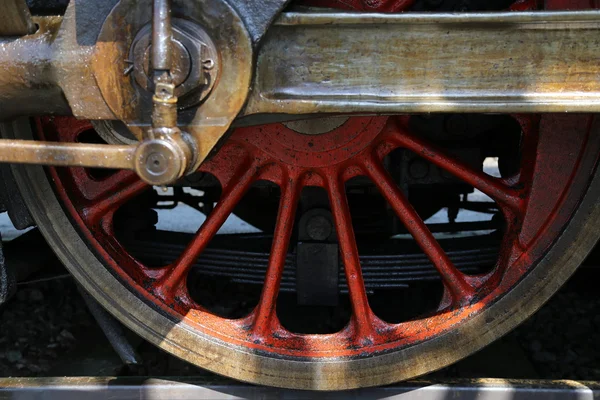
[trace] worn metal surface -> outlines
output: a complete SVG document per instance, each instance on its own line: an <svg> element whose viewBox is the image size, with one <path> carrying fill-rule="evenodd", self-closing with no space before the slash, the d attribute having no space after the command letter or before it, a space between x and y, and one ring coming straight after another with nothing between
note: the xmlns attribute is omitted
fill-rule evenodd
<svg viewBox="0 0 600 400"><path fill-rule="evenodd" d="M243 21L229 4L223 1L213 2L203 0L191 2L175 1L173 5L173 13L177 16L184 16L200 25L211 39L218 53L220 64L228 66L218 71L217 76L210 76L215 82L209 95L199 108L190 110L179 114L179 128L191 135L196 145L196 157L193 168L197 167L206 157L227 130L241 109L246 99L250 84L253 58L253 45ZM131 77L124 73L128 68L128 55L136 34L150 19L151 3L146 0L141 2L122 1L114 8L105 22L98 40L93 63L94 74L104 98L111 109L119 119L128 124L133 130L142 129L150 124L150 114L151 96L135 89L131 84Z"/></svg>
<svg viewBox="0 0 600 400"><path fill-rule="evenodd" d="M57 143L34 141L2 139L0 143L0 162L11 163L33 164L63 166L73 166L103 168L128 169L134 169L134 153L137 146L110 145L75 143Z"/></svg>
<svg viewBox="0 0 600 400"><path fill-rule="evenodd" d="M249 101L242 115L277 113L281 114L429 112L436 111L462 112L467 111L600 111L600 66L596 61L600 48L600 12L546 12L467 14L404 14L398 15L335 13L286 13L278 19L261 47ZM131 1L122 1L110 13L95 45L84 45L78 38L76 5L70 6L64 18L43 18L39 20L40 30L34 35L0 43L0 117L43 113L74 114L80 117L118 119L127 123L139 139L151 121L152 94L132 83L130 57L137 33L151 20L151 2L146 0L147 7ZM211 81L198 99L208 96L199 108L192 108L179 114L179 127L190 134L194 156L190 170L197 168L214 148L242 109L249 90L253 56L253 45L243 21L226 2L206 4L201 2L174 2L173 12L194 19L206 30L220 64L228 67L206 75L198 74L196 87L204 87L206 76ZM228 24L222 25L222 15L229 15ZM502 46L497 46L496 37L503 37Z"/></svg>
<svg viewBox="0 0 600 400"><path fill-rule="evenodd" d="M172 68L173 45L172 42L173 37L172 20L172 0L153 0L153 5L151 53L152 66L155 74L165 72L165 70L169 75Z"/></svg>
<svg viewBox="0 0 600 400"><path fill-rule="evenodd" d="M36 34L16 39L0 38L0 119L9 118L17 115L45 113L57 113L68 114L70 111L68 103L63 98L60 87L56 83L53 70L61 67L61 63L52 57L53 51L52 46L54 37L61 25L62 17L48 17L38 21L40 28ZM77 62L81 62L83 58L76 56Z"/></svg>
<svg viewBox="0 0 600 400"><path fill-rule="evenodd" d="M596 111L600 110L600 86L597 56L600 51L600 13L592 12L525 12L442 14L400 14L396 15L332 13L311 14L285 13L276 22L266 37L258 57L252 94L244 113L276 113L421 112L494 112L531 112Z"/></svg>
<svg viewBox="0 0 600 400"><path fill-rule="evenodd" d="M151 68L147 73L153 77L154 89L151 119L152 127L144 131L143 140L136 151L135 171L147 183L160 185L173 183L185 174L192 160L192 150L195 146L190 146L183 137L181 131L178 127L178 98L175 93L176 86L172 75L174 52L172 17L172 0L154 0L153 4L151 52ZM144 67L138 64L138 69Z"/></svg>
<svg viewBox="0 0 600 400"><path fill-rule="evenodd" d="M179 98L180 108L187 108L196 105L210 93L219 74L220 66L219 57L216 47L209 36L202 28L190 21L177 18L174 20L173 35L173 62L171 70L171 75L176 86L176 94ZM142 89L151 93L154 89L154 85L150 62L150 34L151 28L148 24L137 34L131 49L129 58L135 79L135 83Z"/></svg>
<svg viewBox="0 0 600 400"><path fill-rule="evenodd" d="M158 138L145 140L138 145L135 152L134 170L142 180L152 185L156 185L160 186L174 183L183 176L187 169L192 158L190 148L185 140L183 139L180 130L168 129L168 134L165 134Z"/></svg>
<svg viewBox="0 0 600 400"><path fill-rule="evenodd" d="M145 140L136 145L121 145L70 143L62 143L22 140L0 139L0 163L31 164L57 166L84 167L133 170L145 181L150 184L159 185L173 183L183 175L188 165L186 161L191 159L191 153L187 143L178 134L171 137Z"/></svg>
<svg viewBox="0 0 600 400"><path fill-rule="evenodd" d="M31 17L29 8L25 0L2 0L2 14L0 17L0 36L20 36L34 33L37 28Z"/></svg>
<svg viewBox="0 0 600 400"><path fill-rule="evenodd" d="M445 382L418 381L392 386L358 390L351 392L343 392L317 393L305 391L292 391L256 386L249 386L220 379L209 379L137 378L91 377L87 378L0 378L0 398L16 400L42 396L46 400L61 399L75 399L83 397L89 400L112 398L137 400L138 399L234 399L346 399L350 397L360 399L377 399L381 398L403 400L408 399L431 400L444 399L469 399L484 398L488 400L592 400L600 398L600 384L596 382L524 380L482 379L461 380Z"/></svg>
<svg viewBox="0 0 600 400"><path fill-rule="evenodd" d="M467 14L405 14L392 16L343 13L311 14L289 13L282 15L271 29L261 48L251 98L243 114L278 113L454 111L596 111L600 109L597 55L599 48L600 15L595 11L546 13L542 12ZM0 56L0 80L2 116L23 112L69 113L59 94L62 89L74 114L80 117L111 119L90 73L90 53L95 46L83 46L77 43L75 5L71 5L59 30L60 20L40 19L42 33L4 43ZM197 115L186 123L206 132L216 130L217 122L231 119L236 107L218 111L224 98L235 98L242 102L250 70L251 50L227 49L226 38L238 37L245 28L240 32L225 32L214 40L226 65L246 65L241 70L232 68L225 84L219 85ZM137 120L122 107L128 103L129 79L123 79L130 41L121 38L102 35L97 48L111 47L106 54L96 48L96 69L104 96L117 116L126 121ZM220 27L209 17L203 23L212 35ZM195 6L185 5L180 11L196 15L200 12ZM107 22L118 30L121 19ZM106 75L107 82L124 82L115 86L101 83ZM502 46L497 45L496 37L503 37ZM111 48L119 42L124 49Z"/></svg>

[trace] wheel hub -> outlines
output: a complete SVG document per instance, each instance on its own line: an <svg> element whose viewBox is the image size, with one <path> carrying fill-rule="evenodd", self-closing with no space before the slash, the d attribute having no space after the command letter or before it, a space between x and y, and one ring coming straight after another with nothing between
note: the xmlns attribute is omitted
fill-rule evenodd
<svg viewBox="0 0 600 400"><path fill-rule="evenodd" d="M218 49L208 33L199 25L187 20L176 18L173 21L173 47L171 75L176 86L176 96L181 99L178 105L181 110L197 105L208 97L220 75L221 64ZM152 25L145 25L134 38L128 58L132 62L131 66L134 70L125 72L133 73L135 84L139 85L138 94L146 95L154 92L153 72L151 66L151 43Z"/></svg>
<svg viewBox="0 0 600 400"><path fill-rule="evenodd" d="M298 124L273 124L239 130L239 135L246 141L283 164L303 168L320 168L332 166L348 161L371 145L377 136L382 132L388 121L388 117L352 117L343 121L339 126L328 131L317 134L306 134L293 130L290 126L298 128ZM334 125L342 121L333 120ZM326 127L320 126L319 132Z"/></svg>
<svg viewBox="0 0 600 400"><path fill-rule="evenodd" d="M112 10L106 19L98 37L92 68L102 96L115 117L126 125L138 139L167 140L174 130L182 132L183 140L171 140L172 144L192 153L192 159L183 160L187 174L194 172L210 153L240 112L248 96L255 54L251 35L240 15L227 1L220 0L211 2L174 0L172 8L166 5L168 24L157 23L152 0L137 1L121 1ZM149 56L151 43L152 52L168 47L168 54ZM158 102L168 85L173 86L166 101ZM175 26L165 32L153 29L153 27ZM151 34L165 40L155 39L156 49L150 38ZM152 176L151 171L141 171L142 176ZM159 67L167 58L169 67ZM157 79L164 89L158 90ZM171 10L176 18L171 21ZM164 125L167 119L172 126ZM149 62L157 64L150 68ZM163 6L171 2L162 1Z"/></svg>
<svg viewBox="0 0 600 400"><path fill-rule="evenodd" d="M286 122L283 123L284 126L295 131L295 132L307 135L318 135L330 132L338 128L347 122L349 118L347 117L330 117L326 118L319 118Z"/></svg>

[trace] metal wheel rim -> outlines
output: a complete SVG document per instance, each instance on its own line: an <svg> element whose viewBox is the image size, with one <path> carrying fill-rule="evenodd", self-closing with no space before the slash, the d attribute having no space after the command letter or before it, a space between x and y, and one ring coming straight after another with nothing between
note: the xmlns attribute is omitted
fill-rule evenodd
<svg viewBox="0 0 600 400"><path fill-rule="evenodd" d="M595 223L600 216L600 208L593 199L600 189L600 179L594 178L587 195L566 229L543 260L511 291L485 311L449 333L411 347L380 356L360 360L332 359L322 362L293 362L269 357L201 335L175 320L157 312L126 289L114 276L104 269L70 224L59 203L54 197L43 168L13 166L21 190L43 233L79 282L108 309L137 333L171 353L214 372L251 382L290 388L333 390L386 384L420 375L450 364L474 352L507 332L540 307L572 273L591 249L600 233ZM19 121L3 130L30 130L28 121ZM514 309L523 310L517 314L506 312ZM39 201L40 193L46 201Z"/></svg>

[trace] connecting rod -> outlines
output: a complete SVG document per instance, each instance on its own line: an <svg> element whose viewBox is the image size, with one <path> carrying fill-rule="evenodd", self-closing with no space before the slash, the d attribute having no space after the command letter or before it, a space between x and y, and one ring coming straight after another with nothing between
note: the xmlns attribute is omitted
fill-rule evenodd
<svg viewBox="0 0 600 400"><path fill-rule="evenodd" d="M181 131L177 126L177 107L178 99L175 93L175 86L171 72L173 52L172 0L153 0L153 8L151 54L151 61L153 72L154 94L152 100L152 127L145 131L144 139L136 150L136 160L134 164L134 169L141 178L149 183L158 185L172 183L184 175L189 166L192 155L191 147L184 139Z"/></svg>
<svg viewBox="0 0 600 400"><path fill-rule="evenodd" d="M178 99L175 93L175 86L172 75L173 40L172 11L172 0L153 0L151 58L154 92L152 100L152 126L144 132L144 140L137 146L134 167L137 174L145 181L149 183L159 185L172 183L184 175L190 164L192 157L192 149L188 142L184 140L182 132L177 126L177 107Z"/></svg>
<svg viewBox="0 0 600 400"><path fill-rule="evenodd" d="M65 114L92 120L122 120L141 142L130 147L10 142L0 139L0 162L9 162L133 169L149 184L165 185L196 169L211 153L237 118L237 124L264 123L268 114L280 121L321 114L389 114L435 112L600 112L600 11L429 14L285 13L270 24L279 9L260 18L244 1L121 0L108 14L89 44L82 38L77 19L85 13L75 11L87 2L71 2L64 17L36 18L37 33L0 42L0 120L22 115ZM171 17L171 1L186 20ZM268 0L282 6L286 0Z"/></svg>
<svg viewBox="0 0 600 400"><path fill-rule="evenodd" d="M5 139L0 141L0 162L5 163L36 164L58 166L85 167L136 170L135 159L136 146L74 143L61 143L26 140L11 140Z"/></svg>

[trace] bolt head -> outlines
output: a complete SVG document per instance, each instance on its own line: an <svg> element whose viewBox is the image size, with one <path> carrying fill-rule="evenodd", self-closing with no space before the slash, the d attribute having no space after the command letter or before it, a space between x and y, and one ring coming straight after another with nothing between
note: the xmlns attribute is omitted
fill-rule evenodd
<svg viewBox="0 0 600 400"><path fill-rule="evenodd" d="M181 177L185 171L185 157L182 152L175 144L165 140L150 140L141 143L135 153L135 171L140 177L143 180L149 184L156 186L168 185L173 183Z"/></svg>

